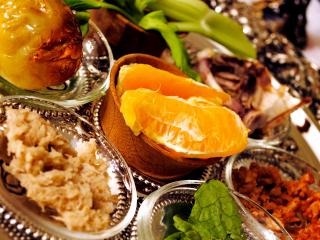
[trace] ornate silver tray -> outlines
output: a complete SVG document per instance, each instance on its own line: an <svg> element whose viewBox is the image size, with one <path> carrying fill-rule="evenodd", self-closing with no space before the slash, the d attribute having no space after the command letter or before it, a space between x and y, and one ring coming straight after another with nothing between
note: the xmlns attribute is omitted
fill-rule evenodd
<svg viewBox="0 0 320 240"><path fill-rule="evenodd" d="M291 86L291 93L295 96L311 95L315 100L313 104L303 109L298 110L291 118L290 129L288 135L277 146L282 148L308 160L315 167L320 168L320 148L315 145L319 142L320 136L320 109L319 111L320 96L315 93L312 89L319 89L320 79L318 70L311 64L304 59L300 53L285 37L266 28L259 19L256 12L251 11L245 4L235 3L230 3L230 1L219 0L211 1L216 12L223 12L241 23L244 27L244 31L252 40L256 45L259 51L259 60L268 66L275 76L280 82L285 83L284 79L292 79ZM49 234L36 231L16 218L14 214L8 209L4 207L0 207L0 227L4 229L12 239L54 239ZM133 176L138 192L137 211L146 196L160 188L164 183L159 183L133 172ZM223 179L222 175L226 161L223 160L218 163L201 170L183 179L205 180L212 178ZM101 105L101 100L83 105L76 109L77 113L92 123L98 128L100 128L99 118L98 116ZM135 216L127 228L112 239L120 240L124 239L137 240L137 221ZM55 114L48 110L46 114Z"/></svg>

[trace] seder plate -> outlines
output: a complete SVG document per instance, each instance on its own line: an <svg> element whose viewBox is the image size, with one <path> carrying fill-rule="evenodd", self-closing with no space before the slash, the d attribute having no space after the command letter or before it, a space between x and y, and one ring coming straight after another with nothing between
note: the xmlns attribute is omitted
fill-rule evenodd
<svg viewBox="0 0 320 240"><path fill-rule="evenodd" d="M230 16L242 24L246 33L259 48L259 60L266 64L280 82L285 83L285 79L289 79L293 79L291 85L294 96L301 94L306 93L312 94L312 86L318 86L320 79L318 69L304 59L297 49L296 50L286 38L276 33L270 33L255 18L254 13L250 12L244 5L232 5L228 2L223 0L211 1L216 3L213 7L217 12L223 12ZM319 169L320 165L319 161L320 157L319 149L314 144L318 143L320 136L320 117L319 96L313 95L315 103L304 109L300 109L291 115L290 129L287 135L277 146L295 154L305 159L311 164ZM38 236L39 232L35 232L30 228L17 220L12 212L4 207L0 207L0 226L8 235L11 239L33 239ZM133 176L138 192L138 196L136 215L140 206L145 197L165 184L157 182L133 172ZM211 178L224 179L223 172L226 161L223 160L215 164L184 178L185 179L193 179L206 180ZM99 110L101 106L101 100L80 106L75 109L82 117L94 123L96 127L101 129L99 121ZM125 230L112 239L117 240L127 239L137 240L137 221L135 216L134 218ZM50 235L44 233L40 239L50 239ZM268 142L258 144L269 144ZM288 78L284 74L289 74Z"/></svg>

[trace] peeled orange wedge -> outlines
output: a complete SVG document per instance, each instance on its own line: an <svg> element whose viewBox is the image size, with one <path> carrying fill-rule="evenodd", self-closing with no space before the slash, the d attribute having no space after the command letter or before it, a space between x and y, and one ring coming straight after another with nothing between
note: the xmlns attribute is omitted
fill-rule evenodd
<svg viewBox="0 0 320 240"><path fill-rule="evenodd" d="M206 85L196 82L189 78L178 76L167 71L159 69L147 64L131 64L122 66L119 72L118 78L117 91L118 96L121 96L125 91L134 89L143 88L152 90L157 91L162 94L168 96L177 96L184 99L187 99L191 97L201 97L213 102L220 104L222 104L230 99L230 96L225 92L216 90Z"/></svg>
<svg viewBox="0 0 320 240"><path fill-rule="evenodd" d="M121 106L120 110L124 118L126 123L131 129L135 135L143 134L157 143L162 145L171 150L181 157L196 158L200 158L225 157L240 152L246 147L248 131L236 113L216 103L208 100L202 97L192 97L188 99L184 99L180 97L163 95L159 92L141 88L134 90L126 90L121 97ZM173 80L173 85L176 86Z"/></svg>

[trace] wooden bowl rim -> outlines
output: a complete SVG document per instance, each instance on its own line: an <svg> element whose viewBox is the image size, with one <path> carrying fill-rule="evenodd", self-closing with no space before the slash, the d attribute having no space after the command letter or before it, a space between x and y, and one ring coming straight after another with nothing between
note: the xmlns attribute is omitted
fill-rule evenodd
<svg viewBox="0 0 320 240"><path fill-rule="evenodd" d="M134 63L142 63L149 64L153 67L155 62L160 65L155 67L162 66L164 68L160 68L171 72L177 75L186 76L180 69L173 65L169 64L159 58L146 54L142 54L138 53L136 54L131 54L125 55L120 58L116 60L112 67L110 74L110 85L109 90L110 90L117 109L121 115L120 110L120 99L117 93L116 88L116 84L118 76L119 69L124 65ZM174 154L152 140L150 139L142 133L137 137L146 143L151 147L159 151L166 156L179 162L186 163L192 166L199 167L204 167L214 163L221 159L220 157L204 159L184 158L179 156L175 156Z"/></svg>

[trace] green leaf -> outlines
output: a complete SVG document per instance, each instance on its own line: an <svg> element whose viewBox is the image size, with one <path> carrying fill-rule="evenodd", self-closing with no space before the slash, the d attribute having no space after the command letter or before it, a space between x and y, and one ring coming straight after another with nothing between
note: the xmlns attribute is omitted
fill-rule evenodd
<svg viewBox="0 0 320 240"><path fill-rule="evenodd" d="M183 235L183 233L181 232L177 232L175 233L174 233L166 237L164 240L178 240L182 239Z"/></svg>
<svg viewBox="0 0 320 240"><path fill-rule="evenodd" d="M72 10L79 11L83 11L91 9L95 9L104 8L116 11L117 12L118 12L133 22L137 22L137 21L134 14L126 9L116 5L96 0L64 0L64 1Z"/></svg>
<svg viewBox="0 0 320 240"><path fill-rule="evenodd" d="M217 13L211 10L202 21L200 24L202 25L204 30L203 34L212 39L223 45L229 49L236 54L243 57L256 58L256 51L252 44L243 32L242 26L228 17Z"/></svg>
<svg viewBox="0 0 320 240"><path fill-rule="evenodd" d="M194 231L193 225L186 221L182 219L178 216L174 216L174 224L175 228L179 230L181 232L177 232L172 234L165 238L165 240L173 240L177 239L188 240L201 240L201 236L199 234L195 229Z"/></svg>
<svg viewBox="0 0 320 240"><path fill-rule="evenodd" d="M186 232L184 237L183 235L183 240L202 240L202 239L198 232L194 230L193 230Z"/></svg>
<svg viewBox="0 0 320 240"><path fill-rule="evenodd" d="M90 9L96 9L101 8L101 3L100 1L92 0L64 0L65 3L72 9L78 11L82 11Z"/></svg>
<svg viewBox="0 0 320 240"><path fill-rule="evenodd" d="M90 18L90 13L86 11L77 11L76 14L76 18L79 24L84 24L88 23L88 22Z"/></svg>
<svg viewBox="0 0 320 240"><path fill-rule="evenodd" d="M121 7L125 8L129 1L133 1L131 0L108 0L109 3L116 5L120 7Z"/></svg>
<svg viewBox="0 0 320 240"><path fill-rule="evenodd" d="M172 19L176 21L185 21L192 22L201 19L210 9L207 5L207 4L200 0L156 0L156 1L150 4L150 8L154 10L162 10L165 15Z"/></svg>
<svg viewBox="0 0 320 240"><path fill-rule="evenodd" d="M80 27L81 33L83 37L88 33L89 29L89 23L83 23L85 24L81 24Z"/></svg>
<svg viewBox="0 0 320 240"><path fill-rule="evenodd" d="M180 236L180 239L205 240L225 240L229 239L236 240L240 240L244 239L242 232L242 222L236 205L233 199L230 195L226 186L218 180L212 180L203 184L194 195L195 199L195 203L187 222L177 216L174 217L174 226L182 233L179 235L177 234L174 236Z"/></svg>
<svg viewBox="0 0 320 240"><path fill-rule="evenodd" d="M238 209L233 199L230 195L227 188L224 184L219 181L215 180L211 180L210 182L203 184L195 194L195 203L189 218L189 221L194 224L196 229L200 232L201 237L204 239L225 239L230 236L233 239L242 239L242 222L239 214Z"/></svg>
<svg viewBox="0 0 320 240"><path fill-rule="evenodd" d="M177 66L190 77L198 81L201 81L200 76L190 67L188 55L184 46L182 42L176 34L173 28L168 25L165 17L164 16L162 11L154 11L144 16L140 21L138 25L147 30L155 30L159 31L162 36L171 50L172 56Z"/></svg>
<svg viewBox="0 0 320 240"><path fill-rule="evenodd" d="M163 224L167 225L166 226L166 231L165 236L168 236L172 234L173 233L177 232L177 230L174 226L173 216L177 215L183 219L188 219L189 216L191 212L192 206L191 204L185 203L176 203L165 207L165 214L162 220Z"/></svg>
<svg viewBox="0 0 320 240"><path fill-rule="evenodd" d="M174 216L173 218L174 222L174 227L175 225L176 229L182 232L187 232L193 230L192 227L194 226L188 222L184 220L178 216Z"/></svg>
<svg viewBox="0 0 320 240"><path fill-rule="evenodd" d="M80 26L80 28L82 36L85 36L89 30L89 26L88 22L90 18L90 13L86 11L79 11L77 12L76 13L76 18Z"/></svg>
<svg viewBox="0 0 320 240"><path fill-rule="evenodd" d="M135 0L135 6L138 11L142 13L143 13L143 12L147 6L151 5L150 4L155 2L157 0Z"/></svg>

